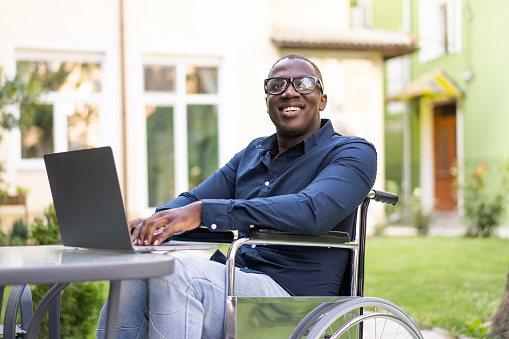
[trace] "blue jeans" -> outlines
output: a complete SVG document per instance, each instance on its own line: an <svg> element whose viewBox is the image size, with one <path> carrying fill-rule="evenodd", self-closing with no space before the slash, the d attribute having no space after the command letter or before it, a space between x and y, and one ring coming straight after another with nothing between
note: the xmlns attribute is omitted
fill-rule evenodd
<svg viewBox="0 0 509 339"><path fill-rule="evenodd" d="M174 273L163 277L138 280L122 281L121 286L120 298L119 319L117 325L117 338L164 338L189 339L206 338L210 339L222 337L225 318L226 274L226 269L225 265L181 252L174 252L175 266ZM274 297L289 296L288 292L268 276L261 274L243 272L236 268L235 289L235 295L240 296L262 297L269 296ZM102 309L96 334L96 338L104 338L106 322L106 303Z"/></svg>

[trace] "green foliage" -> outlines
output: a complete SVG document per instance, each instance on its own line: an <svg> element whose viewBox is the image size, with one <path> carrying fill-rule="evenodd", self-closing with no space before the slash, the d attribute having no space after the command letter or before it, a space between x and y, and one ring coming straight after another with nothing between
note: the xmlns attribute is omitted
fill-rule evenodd
<svg viewBox="0 0 509 339"><path fill-rule="evenodd" d="M20 116L22 117L24 113L30 112L36 101L37 96L40 92L32 90L17 77L12 80L6 80L2 83L0 83L0 127L6 130L10 130L18 126L21 118L17 118L13 113L8 110L9 106L19 104L21 108Z"/></svg>
<svg viewBox="0 0 509 339"><path fill-rule="evenodd" d="M404 217L406 205L402 198L403 198L401 191L400 184L393 180L387 180L385 184L385 188L387 192L390 192L398 195L399 199L398 203L395 205L388 204L384 204L384 207L389 220L388 222L401 220Z"/></svg>
<svg viewBox="0 0 509 339"><path fill-rule="evenodd" d="M8 195L8 191L4 189L0 189L0 200L4 201L4 199L5 201ZM2 181L0 177L0 179L0 184ZM2 170L1 168L0 171Z"/></svg>
<svg viewBox="0 0 509 339"><path fill-rule="evenodd" d="M413 190L413 196L411 197L409 206L412 216L412 221L415 228L416 228L419 235L427 235L429 231L429 224L431 220L431 216L429 212L427 212L423 209L420 191L420 187Z"/></svg>
<svg viewBox="0 0 509 339"><path fill-rule="evenodd" d="M490 328L489 323L485 323L481 320L475 318L470 321L465 323L465 326L468 331L467 335L472 338L478 338L482 339L486 338L490 338Z"/></svg>
<svg viewBox="0 0 509 339"><path fill-rule="evenodd" d="M6 233L0 230L0 246L18 246L27 244L28 232L28 228L24 221L21 218L16 220L10 232Z"/></svg>
<svg viewBox="0 0 509 339"><path fill-rule="evenodd" d="M463 217L468 227L467 236L484 237L491 236L502 221L506 210L507 198L507 193L509 186L509 160L507 157L504 162L500 167L499 180L495 185L489 186L486 181L486 174L488 170L488 165L484 163L479 164L474 170L465 170L465 174L464 183L459 185L463 195ZM458 175L457 168L454 173L457 179Z"/></svg>
<svg viewBox="0 0 509 339"><path fill-rule="evenodd" d="M35 218L34 223L30 231L30 238L31 244L36 245L44 245L57 244L61 242L57 219L55 210L53 205L51 205L44 211L44 219L39 218Z"/></svg>
<svg viewBox="0 0 509 339"><path fill-rule="evenodd" d="M19 218L20 219L17 219L13 225L12 235L26 240L28 237L28 228L23 219Z"/></svg>
<svg viewBox="0 0 509 339"><path fill-rule="evenodd" d="M21 217L14 222L12 230L10 234L10 245L13 246L25 245L27 244L28 236L28 227Z"/></svg>
<svg viewBox="0 0 509 339"><path fill-rule="evenodd" d="M192 188L197 186L213 173L218 167L218 145L217 106L213 105L188 105L187 120L188 130L193 132L188 134L189 174L189 187Z"/></svg>
<svg viewBox="0 0 509 339"><path fill-rule="evenodd" d="M106 282L86 282L82 283L73 283L68 286L61 292L60 315L60 328L61 338L86 338L95 331L101 307L105 301L103 296L106 285ZM40 301L48 291L48 285L32 285L31 288L33 299L35 304L39 303ZM42 323L39 337L48 338L48 323L45 319Z"/></svg>

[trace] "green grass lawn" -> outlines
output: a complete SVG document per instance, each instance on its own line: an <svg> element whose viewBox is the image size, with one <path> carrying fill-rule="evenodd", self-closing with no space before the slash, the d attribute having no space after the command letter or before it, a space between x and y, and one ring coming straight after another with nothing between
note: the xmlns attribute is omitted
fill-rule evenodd
<svg viewBox="0 0 509 339"><path fill-rule="evenodd" d="M417 323L421 329L436 327L445 329L452 334L469 333L465 324L476 320L487 321L494 315L501 301L509 267L509 239L495 239L432 237L413 237L395 238L381 237L367 239L365 287L365 296L379 297L391 301L405 310Z"/></svg>

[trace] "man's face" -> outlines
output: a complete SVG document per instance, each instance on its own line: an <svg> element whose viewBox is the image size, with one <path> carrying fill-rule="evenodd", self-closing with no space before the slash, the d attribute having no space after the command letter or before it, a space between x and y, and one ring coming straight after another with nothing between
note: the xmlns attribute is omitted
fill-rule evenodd
<svg viewBox="0 0 509 339"><path fill-rule="evenodd" d="M278 137L294 140L298 142L308 135L313 133L320 128L320 116L319 112L325 108L327 96L321 93L320 85L317 84L313 92L308 94L302 94L296 91L291 82L283 94L275 95L267 94L266 101L269 115L277 130ZM301 76L317 76L311 66L305 61L301 59L284 59L276 63L268 77L282 77L291 78Z"/></svg>

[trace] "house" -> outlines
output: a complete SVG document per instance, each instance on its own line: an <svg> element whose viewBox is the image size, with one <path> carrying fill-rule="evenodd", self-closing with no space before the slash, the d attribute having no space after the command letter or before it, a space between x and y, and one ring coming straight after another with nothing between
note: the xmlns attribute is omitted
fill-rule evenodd
<svg viewBox="0 0 509 339"><path fill-rule="evenodd" d="M463 180L468 171L484 162L490 169L487 178L491 186L497 185L499 173L497 168L509 151L509 138L505 128L509 125L509 97L505 94L508 84L509 68L506 64L509 48L496 38L509 26L506 14L509 10L509 3L502 1L462 0L391 0L374 3L374 26L408 33L418 38L418 51L412 55L388 60L386 71L387 78L386 95L387 100L386 113L388 123L386 156L387 162L387 179L401 183L403 195L408 198L416 187L420 188L423 207L440 215L461 215L462 194L458 191L450 167L459 167L459 180Z"/></svg>
<svg viewBox="0 0 509 339"><path fill-rule="evenodd" d="M42 159L42 154L105 145L112 146L129 218L150 215L156 206L195 186L256 137L275 133L266 113L262 83L274 61L288 53L299 53L314 60L322 71L329 102L323 117L331 119L338 133L363 136L379 148L378 188L384 186L383 71L384 60L413 52L415 48L413 39L405 33L369 29L371 8L367 1L299 0L215 1L179 0L115 1L0 0L0 64L9 78L17 75L28 81L35 81L44 88L32 127L23 131L17 129L5 135L0 146L0 161L4 163L4 178L12 187L20 186L28 190L27 202L30 218L38 215L52 202Z"/></svg>

